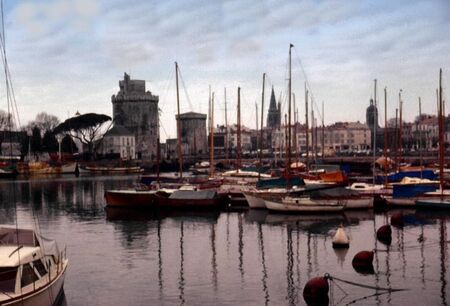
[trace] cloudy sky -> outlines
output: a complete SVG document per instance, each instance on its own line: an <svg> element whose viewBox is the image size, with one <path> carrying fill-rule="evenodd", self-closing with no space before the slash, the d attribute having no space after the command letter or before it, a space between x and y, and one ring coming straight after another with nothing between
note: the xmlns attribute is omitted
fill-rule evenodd
<svg viewBox="0 0 450 306"><path fill-rule="evenodd" d="M287 70L289 43L294 44L292 59L293 91L296 95L300 119L304 119L304 82L307 81L319 111L323 100L325 107L325 122L344 121L365 121L365 110L373 93L373 79L378 79L378 96L387 86L388 94L388 117L395 116L400 88L404 99L404 118L411 121L418 112L418 96L422 97L424 113L436 112L435 90L438 85L438 70L444 68L444 91L448 86L450 67L450 2L446 0L406 1L263 0L259 1L237 0L228 1L176 0L157 1L141 0L58 0L22 1L5 0L5 16L6 47L21 123L25 124L41 111L56 115L63 120L78 111L82 113L93 112L112 115L111 95L118 92L118 82L126 71L132 78L146 80L147 89L160 97L162 138L176 135L174 116L176 108L174 62L179 62L184 85L181 89L181 111L207 112L209 84L216 95L215 122L224 122L224 88L227 88L228 116L235 123L237 87L241 86L243 122L248 126L255 126L255 103L261 104L262 73L266 72L268 76L266 88L274 87L277 98L281 97L283 108L287 109ZM5 91L2 83L0 109L6 109ZM384 101L380 100L380 124L384 122Z"/></svg>

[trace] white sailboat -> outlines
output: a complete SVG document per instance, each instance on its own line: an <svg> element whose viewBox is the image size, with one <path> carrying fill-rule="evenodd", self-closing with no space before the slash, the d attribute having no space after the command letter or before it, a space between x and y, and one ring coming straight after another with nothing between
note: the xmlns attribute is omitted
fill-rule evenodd
<svg viewBox="0 0 450 306"><path fill-rule="evenodd" d="M65 251L60 251L55 241L49 240L39 235L32 230L1 227L0 230L0 305L54 305L62 295L62 291L65 274L68 264Z"/></svg>
<svg viewBox="0 0 450 306"><path fill-rule="evenodd" d="M17 222L15 228L0 227L0 305L40 305L38 306L54 305L63 292L62 290L66 271L68 263L66 256L66 252L60 252L55 241L49 240L39 235L34 230L19 228ZM3 64L5 74L6 88L6 95L8 106L8 110L12 108L12 96L11 98L12 87L6 55L5 41L4 36L4 21L2 17L1 25L2 29L0 39ZM12 189L15 203L15 187L13 184ZM3 18L3 3L1 0L1 15ZM12 129L10 123L8 128Z"/></svg>

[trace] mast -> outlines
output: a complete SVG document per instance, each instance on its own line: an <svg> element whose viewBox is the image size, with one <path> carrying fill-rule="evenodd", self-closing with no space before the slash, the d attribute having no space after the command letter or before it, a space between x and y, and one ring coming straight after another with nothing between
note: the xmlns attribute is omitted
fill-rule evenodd
<svg viewBox="0 0 450 306"><path fill-rule="evenodd" d="M398 171L398 145L399 141L398 140L399 136L398 129L398 108L396 108L395 125L395 133L396 137L395 146L395 165Z"/></svg>
<svg viewBox="0 0 450 306"><path fill-rule="evenodd" d="M266 73L263 73L262 95L261 117L260 137L259 146L259 163L258 180L260 180L260 178L262 167L262 158L263 138L263 130L264 110L264 103L265 85L265 81Z"/></svg>
<svg viewBox="0 0 450 306"><path fill-rule="evenodd" d="M178 70L179 70L177 62L175 62L176 78L176 82L177 102L177 147L179 162L179 177L182 178L183 164L183 159L181 145L181 124L180 111L179 90Z"/></svg>
<svg viewBox="0 0 450 306"><path fill-rule="evenodd" d="M294 44L290 44L289 51L289 88L288 97L289 95L288 101L289 105L288 106L288 142L287 147L289 148L288 152L288 156L287 173L290 174L291 156L291 109L292 89L292 85L291 64L291 50Z"/></svg>
<svg viewBox="0 0 450 306"><path fill-rule="evenodd" d="M418 145L420 164L421 173L421 177L422 179L423 171L423 167L422 169L423 163L422 150L421 145L422 139L422 135L420 127L421 117L422 119L421 104L421 97L419 97L419 118L418 123L419 141L419 145Z"/></svg>
<svg viewBox="0 0 450 306"><path fill-rule="evenodd" d="M384 110L385 112L384 117L385 121L384 126L384 150L383 154L385 159L384 172L384 180L385 188L387 185L387 166L388 162L387 151L388 135L387 126L387 89L385 86L384 91Z"/></svg>
<svg viewBox="0 0 450 306"><path fill-rule="evenodd" d="M444 187L444 132L443 112L442 91L442 69L441 67L439 74L439 113L438 111L439 119L439 167L440 187L441 195L442 195Z"/></svg>
<svg viewBox="0 0 450 306"><path fill-rule="evenodd" d="M306 85L306 81L305 84L305 110L306 108L305 115L305 120L306 130L305 128L306 134L306 169L309 170L309 133L308 128L309 130L308 115L308 91Z"/></svg>
<svg viewBox="0 0 450 306"><path fill-rule="evenodd" d="M238 87L238 94L237 113L237 143L236 162L236 169L238 173L240 166L241 168L241 125L240 102L240 87Z"/></svg>
<svg viewBox="0 0 450 306"><path fill-rule="evenodd" d="M288 123L287 114L285 114L285 163L287 164L285 168L286 176L287 174L287 177L289 172L287 172L289 169L288 162L289 164L288 154L289 156L289 147L288 143L289 139L288 133L289 135L288 129L289 131Z"/></svg>
<svg viewBox="0 0 450 306"><path fill-rule="evenodd" d="M402 89L400 89L399 94L399 132L398 147L400 151L400 161L402 158L402 151L403 153L402 142L402 112L403 106L402 108L403 102L401 98Z"/></svg>
<svg viewBox="0 0 450 306"><path fill-rule="evenodd" d="M322 160L324 160L324 148L325 144L324 139L325 134L324 133L324 101L322 101L322 137L321 138L322 142L321 140L322 151L321 149L322 153Z"/></svg>
<svg viewBox="0 0 450 306"><path fill-rule="evenodd" d="M315 126L315 119L314 115L313 102L311 98L311 101L311 138L312 152L312 157L315 165L316 163L316 146L315 148L316 143Z"/></svg>
<svg viewBox="0 0 450 306"><path fill-rule="evenodd" d="M214 173L214 93L212 93L211 103L210 118L210 177L213 177Z"/></svg>
<svg viewBox="0 0 450 306"><path fill-rule="evenodd" d="M377 79L375 79L374 82L374 105L373 124L374 124L373 129L373 170L372 168L373 174L373 183L375 186L375 169L376 151L376 139L377 125L378 121L377 119L378 115L377 106L377 101L376 97L377 91Z"/></svg>
<svg viewBox="0 0 450 306"><path fill-rule="evenodd" d="M296 168L298 167L299 157L299 151L297 141L297 128L298 112L296 107L295 94L296 93L292 93L292 97L294 106L294 137L293 142L295 153L295 158Z"/></svg>
<svg viewBox="0 0 450 306"><path fill-rule="evenodd" d="M227 167L229 164L229 147L228 134L228 130L227 111L227 107L226 92L226 88L224 88L224 95L225 113L225 157Z"/></svg>

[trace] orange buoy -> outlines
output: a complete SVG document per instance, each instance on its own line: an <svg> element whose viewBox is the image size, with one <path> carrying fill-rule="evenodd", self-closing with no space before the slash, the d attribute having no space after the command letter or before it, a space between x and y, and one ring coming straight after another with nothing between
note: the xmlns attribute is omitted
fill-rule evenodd
<svg viewBox="0 0 450 306"><path fill-rule="evenodd" d="M316 277L308 281L305 286L303 291L303 295L305 302L309 305L328 305L329 301L328 293L329 287L328 281L326 277Z"/></svg>
<svg viewBox="0 0 450 306"><path fill-rule="evenodd" d="M403 214L401 213L396 213L391 216L391 225L398 227L403 227L404 225Z"/></svg>

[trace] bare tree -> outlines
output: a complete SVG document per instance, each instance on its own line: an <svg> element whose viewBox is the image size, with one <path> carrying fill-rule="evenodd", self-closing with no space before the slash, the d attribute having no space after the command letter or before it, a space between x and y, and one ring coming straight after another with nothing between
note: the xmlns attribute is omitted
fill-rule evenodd
<svg viewBox="0 0 450 306"><path fill-rule="evenodd" d="M54 115L49 114L45 112L41 112L36 115L35 120L29 122L25 128L25 130L31 130L35 127L38 127L43 134L48 131L53 131L54 128L59 125L60 121L59 118Z"/></svg>
<svg viewBox="0 0 450 306"><path fill-rule="evenodd" d="M15 124L12 115L2 110L0 110L0 130L14 130L15 126Z"/></svg>

